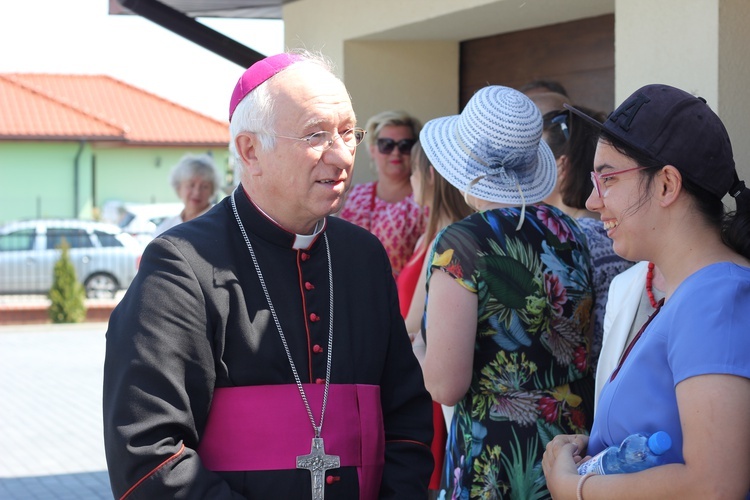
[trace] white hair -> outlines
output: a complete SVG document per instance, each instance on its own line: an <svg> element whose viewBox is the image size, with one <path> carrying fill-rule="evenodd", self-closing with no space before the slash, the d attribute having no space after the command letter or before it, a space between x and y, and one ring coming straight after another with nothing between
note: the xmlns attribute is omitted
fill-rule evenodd
<svg viewBox="0 0 750 500"><path fill-rule="evenodd" d="M171 170L170 175L170 183L177 192L180 185L185 181L193 177L197 176L212 183L214 196L219 191L222 186L222 177L212 157L207 154L198 154L186 153Z"/></svg>

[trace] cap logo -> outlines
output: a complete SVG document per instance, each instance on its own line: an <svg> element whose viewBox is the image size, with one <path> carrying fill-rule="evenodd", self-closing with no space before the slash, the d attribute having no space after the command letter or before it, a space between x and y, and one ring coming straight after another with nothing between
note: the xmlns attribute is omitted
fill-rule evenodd
<svg viewBox="0 0 750 500"><path fill-rule="evenodd" d="M638 93L622 105L609 117L609 121L618 124L624 131L629 131L632 122L642 106L651 101L648 97L641 93ZM623 116L623 120L619 119Z"/></svg>

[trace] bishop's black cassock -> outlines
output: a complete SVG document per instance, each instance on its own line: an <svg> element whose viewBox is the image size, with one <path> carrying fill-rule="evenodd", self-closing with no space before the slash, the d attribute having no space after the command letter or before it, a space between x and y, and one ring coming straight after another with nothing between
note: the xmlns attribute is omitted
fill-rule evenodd
<svg viewBox="0 0 750 500"><path fill-rule="evenodd" d="M311 499L311 472L295 468L294 456L310 453L313 430L261 284L227 197L205 215L173 228L151 242L144 252L137 277L109 319L104 376L104 436L109 473L114 495L131 499L178 498ZM377 239L365 230L332 216L325 220L325 227L307 248L294 249L296 235L287 232L257 210L240 186L235 194L238 212L251 242L301 381L305 386L315 420L319 423L327 360L330 307L328 265L324 233L330 244L334 294L334 326L330 394L322 431L326 453L341 456L341 468L326 471L325 499L381 498L423 499L431 471L432 406L399 311L397 293L386 253Z"/></svg>

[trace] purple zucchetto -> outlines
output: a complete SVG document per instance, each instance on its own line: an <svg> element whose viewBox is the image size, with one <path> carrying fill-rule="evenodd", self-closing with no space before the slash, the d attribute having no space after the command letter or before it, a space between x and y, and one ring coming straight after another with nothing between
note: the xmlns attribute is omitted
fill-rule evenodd
<svg viewBox="0 0 750 500"><path fill-rule="evenodd" d="M283 53L270 56L255 63L242 74L237 83L233 91L230 102L229 113L229 121L230 121L237 106L247 94L253 90L262 83L294 63L304 59L299 55L287 53Z"/></svg>

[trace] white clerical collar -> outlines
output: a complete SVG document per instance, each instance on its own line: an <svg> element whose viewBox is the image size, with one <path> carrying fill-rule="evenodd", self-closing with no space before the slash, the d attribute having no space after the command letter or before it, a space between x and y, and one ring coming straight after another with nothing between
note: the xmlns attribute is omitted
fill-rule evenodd
<svg viewBox="0 0 750 500"><path fill-rule="evenodd" d="M316 223L313 233L308 235L295 234L295 239L292 248L296 250L309 248L312 244L317 236L322 231L325 226L322 220ZM273 222L279 227L283 227L256 204L253 201L253 205L267 218Z"/></svg>
<svg viewBox="0 0 750 500"><path fill-rule="evenodd" d="M323 229L325 225L321 221L317 221L316 225L312 234L308 235L295 234L295 240L292 248L296 250L309 248L312 244L317 236Z"/></svg>

